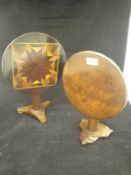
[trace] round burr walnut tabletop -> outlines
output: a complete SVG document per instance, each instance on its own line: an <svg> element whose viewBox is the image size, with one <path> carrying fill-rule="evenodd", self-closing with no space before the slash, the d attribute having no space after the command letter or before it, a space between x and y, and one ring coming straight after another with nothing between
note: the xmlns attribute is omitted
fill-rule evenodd
<svg viewBox="0 0 131 175"><path fill-rule="evenodd" d="M116 116L121 113L125 106L127 101L127 92L125 82L121 72L118 66L110 59L104 55L96 52L90 51L83 51L75 54L68 59L64 68L63 75L63 84L65 92L68 98L72 104L80 113L89 118L89 121L82 120L80 126L85 128L91 131L96 131L98 127L98 121L102 119L112 118Z"/></svg>

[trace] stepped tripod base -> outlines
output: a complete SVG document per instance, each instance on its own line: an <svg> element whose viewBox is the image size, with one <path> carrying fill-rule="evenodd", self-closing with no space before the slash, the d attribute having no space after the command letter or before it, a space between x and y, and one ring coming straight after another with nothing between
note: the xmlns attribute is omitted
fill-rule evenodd
<svg viewBox="0 0 131 175"><path fill-rule="evenodd" d="M99 121L94 119L90 119L88 120L82 119L80 123L80 130L81 128L80 136L81 142L83 145L86 144L95 142L97 139L101 138L105 138L109 136L113 131L114 130L112 130L107 126L101 123L99 123Z"/></svg>
<svg viewBox="0 0 131 175"><path fill-rule="evenodd" d="M37 118L40 122L41 123L45 123L47 121L45 113L46 108L50 105L50 103L52 102L48 101L41 102L40 97L41 96L36 95L32 95L32 105L22 107L18 107L17 110L18 113L23 113L30 114L32 116Z"/></svg>

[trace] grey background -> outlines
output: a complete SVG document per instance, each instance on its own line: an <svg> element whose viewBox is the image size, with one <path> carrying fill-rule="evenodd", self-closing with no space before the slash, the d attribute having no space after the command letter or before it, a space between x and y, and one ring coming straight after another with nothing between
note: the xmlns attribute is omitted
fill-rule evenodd
<svg viewBox="0 0 131 175"><path fill-rule="evenodd" d="M79 139L79 129L78 125L83 116L76 111L69 103L64 94L61 80L55 88L51 88L42 98L52 100L53 105L47 110L48 123L44 125L39 124L37 120L24 114L17 114L16 107L30 103L30 96L17 93L11 89L9 85L4 82L1 73L0 76L0 175L75 175L131 175L131 108L129 104L123 112L117 118L105 121L115 132L107 139L100 139L94 144L82 146ZM125 54L129 16L131 0L0 0L0 55L2 58L2 54L7 45L15 38L23 33L36 31L50 34L57 38L63 45L68 57L77 51L86 50L93 50L101 52L114 60L120 67L123 70Z"/></svg>

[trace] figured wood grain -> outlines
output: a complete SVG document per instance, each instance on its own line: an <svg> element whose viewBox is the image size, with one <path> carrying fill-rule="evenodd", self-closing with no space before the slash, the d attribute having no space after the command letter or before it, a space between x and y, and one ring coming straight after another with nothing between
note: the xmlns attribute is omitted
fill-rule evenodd
<svg viewBox="0 0 131 175"><path fill-rule="evenodd" d="M116 116L122 111L126 104L127 100L127 92L125 83L121 72L118 66L110 59L103 55L99 53L90 51L84 51L76 54L70 57L66 63L63 73L63 83L65 92L68 98L71 102L74 107L81 113L86 116L97 119L102 119L111 118ZM89 61L92 60L92 62Z"/></svg>
<svg viewBox="0 0 131 175"><path fill-rule="evenodd" d="M112 118L116 116L121 113L125 106L127 101L127 92L125 82L123 78L122 74L119 68L112 60L101 54L96 52L90 51L84 51L76 54L70 57L66 63L63 73L63 83L65 92L68 98L74 107L81 113L85 116L89 118L88 120L82 119L79 126L81 130L80 137L82 144L93 143L99 138L108 137L113 131L107 126L98 121L107 118Z"/></svg>

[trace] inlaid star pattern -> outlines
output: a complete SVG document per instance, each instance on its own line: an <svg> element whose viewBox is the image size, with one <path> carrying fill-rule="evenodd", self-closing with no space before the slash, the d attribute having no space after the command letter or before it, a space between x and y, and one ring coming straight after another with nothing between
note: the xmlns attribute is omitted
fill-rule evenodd
<svg viewBox="0 0 131 175"><path fill-rule="evenodd" d="M13 79L13 87L16 89L22 89L44 87L48 86L55 85L57 81L58 63L58 61L60 57L60 48L59 44L49 44L51 43L45 44L29 44L17 43L19 44L14 44L12 47L12 59Z"/></svg>

